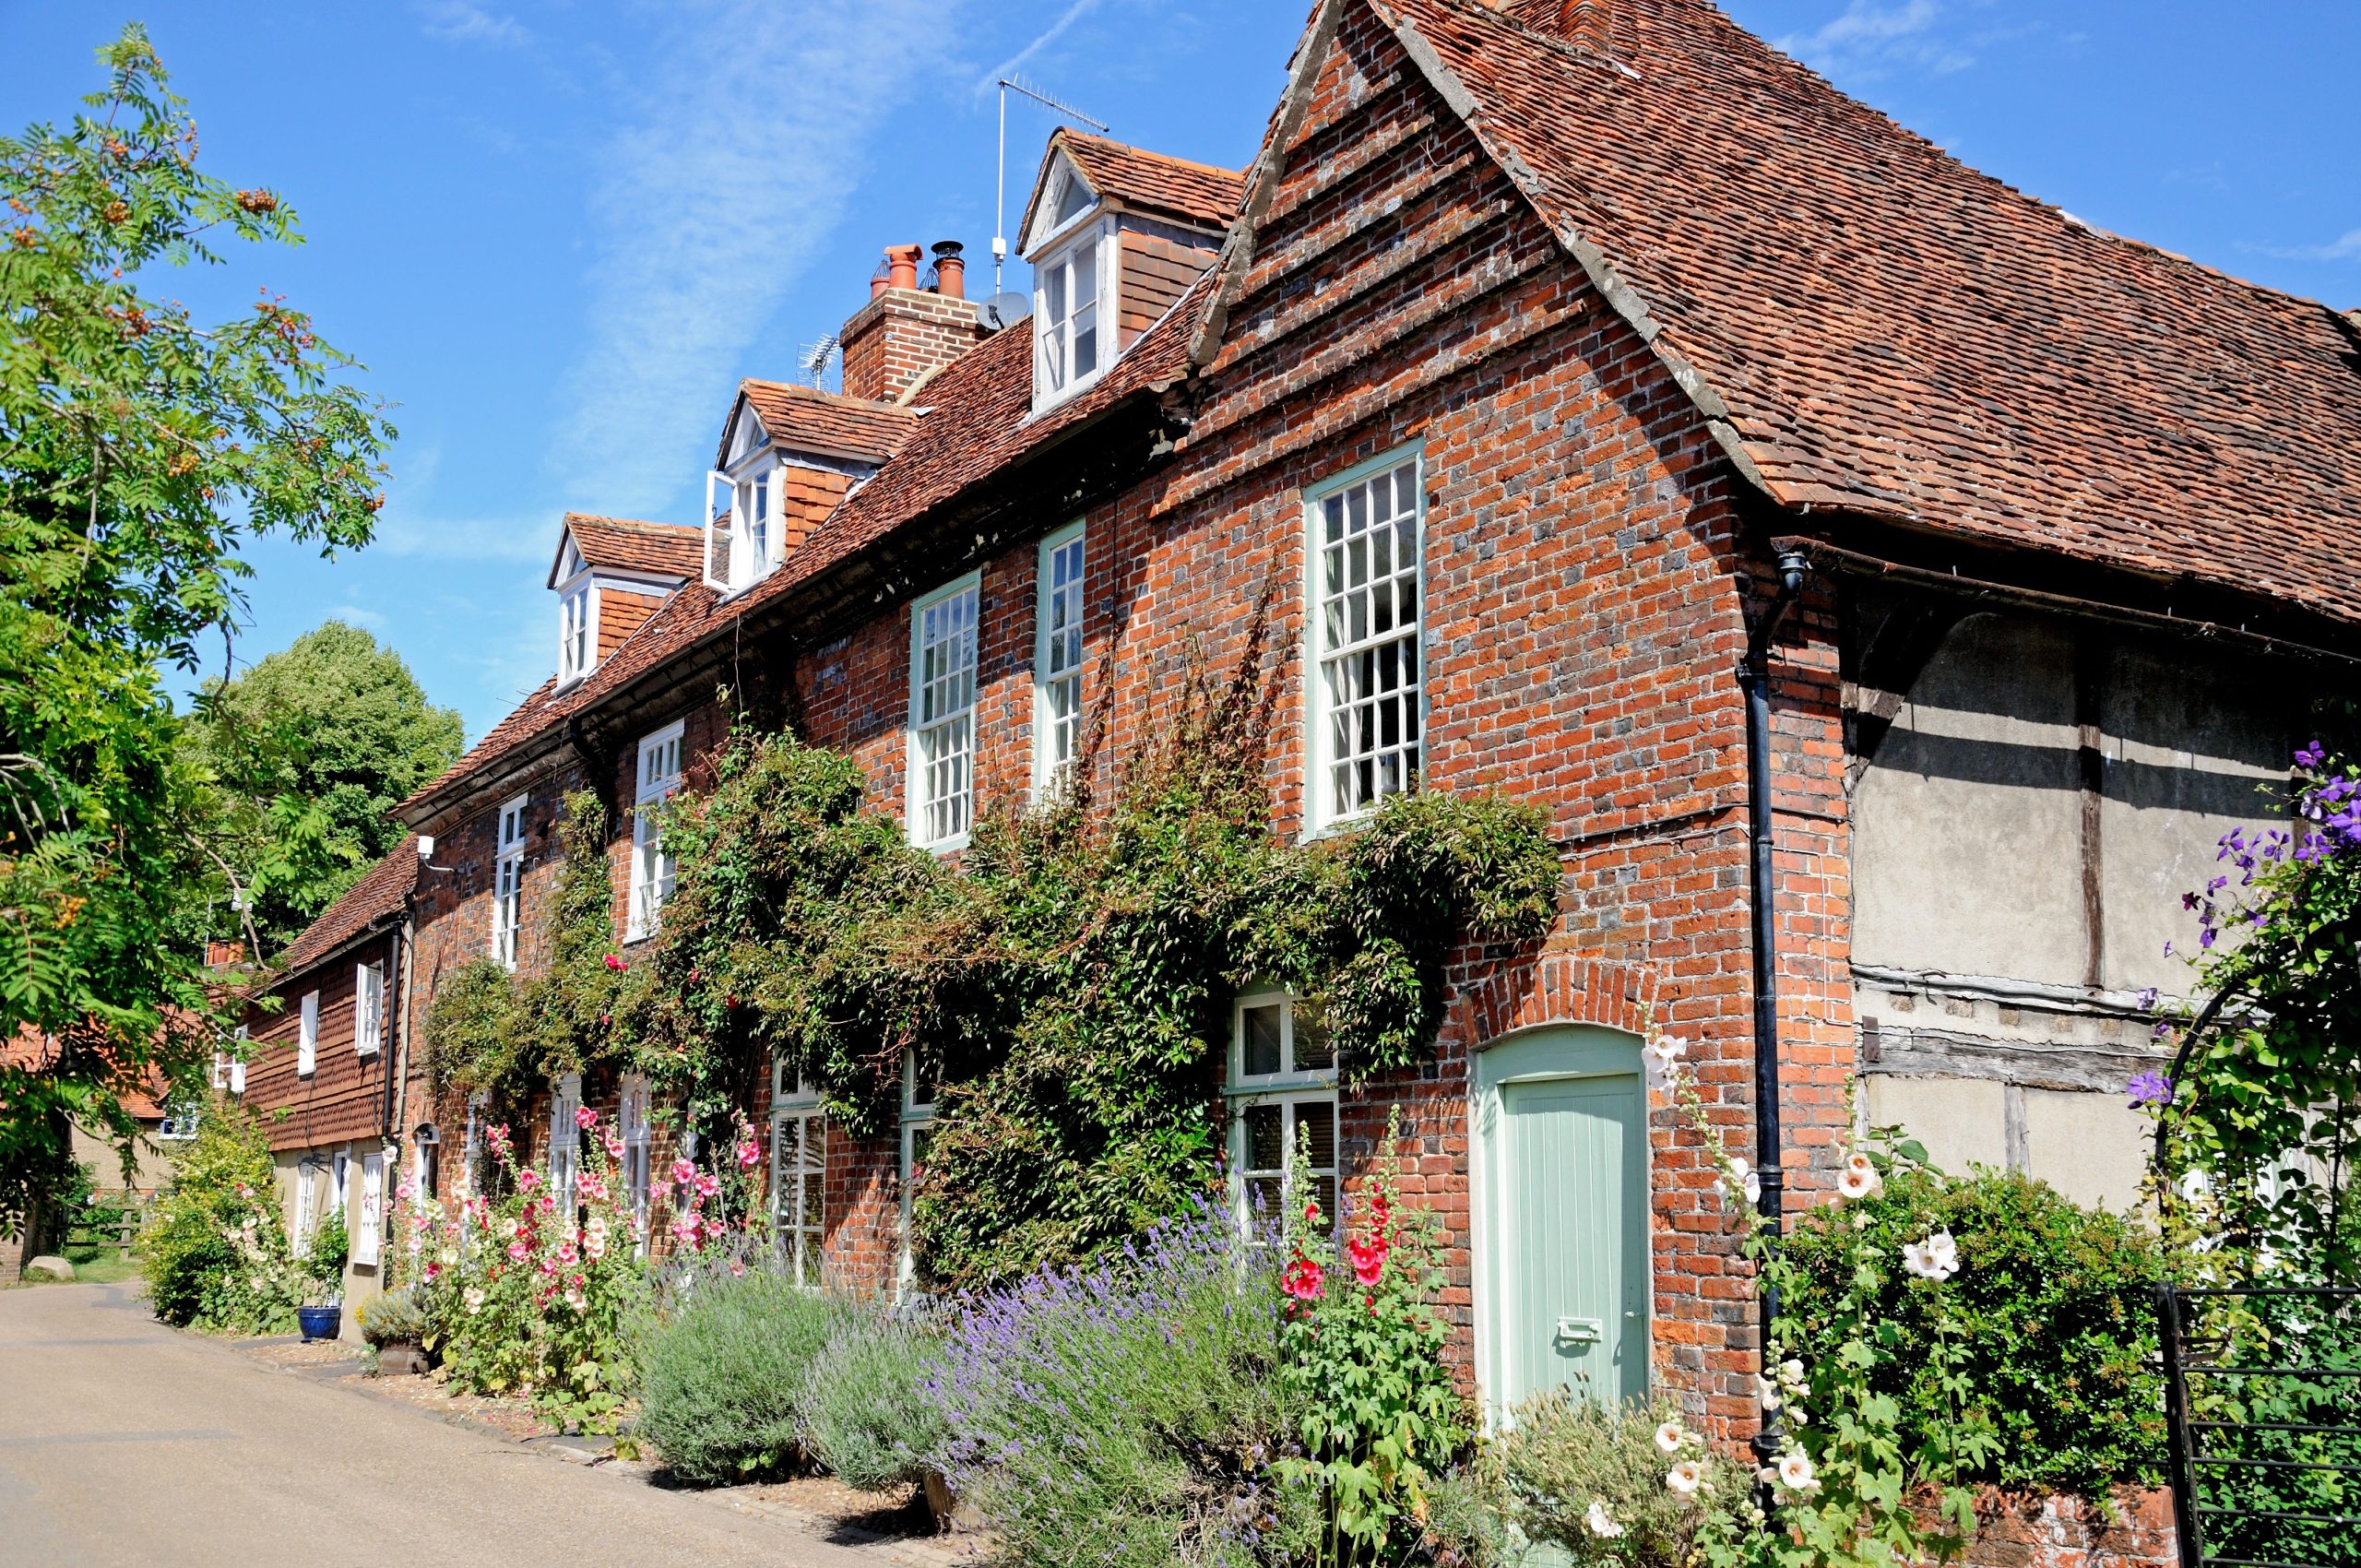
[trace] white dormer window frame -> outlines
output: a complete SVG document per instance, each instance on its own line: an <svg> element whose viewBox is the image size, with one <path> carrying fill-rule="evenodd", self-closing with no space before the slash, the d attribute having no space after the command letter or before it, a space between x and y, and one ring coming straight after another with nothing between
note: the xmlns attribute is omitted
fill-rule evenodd
<svg viewBox="0 0 2361 1568"><path fill-rule="evenodd" d="M766 432L752 410L742 406L730 434L723 466L707 471L705 518L704 581L725 598L742 592L769 574L782 557L777 457Z"/></svg>
<svg viewBox="0 0 2361 1568"><path fill-rule="evenodd" d="M1120 279L1117 216L1095 208L1041 248L1034 256L1034 410L1038 413L1067 400L1097 382L1116 357Z"/></svg>
<svg viewBox="0 0 2361 1568"><path fill-rule="evenodd" d="M587 674L597 662L598 586L587 572L560 591L561 633L558 677L561 687L574 683Z"/></svg>
<svg viewBox="0 0 2361 1568"><path fill-rule="evenodd" d="M354 1011L354 1041L356 1057L367 1057L376 1054L382 1042L386 995L386 971L382 961L356 965Z"/></svg>

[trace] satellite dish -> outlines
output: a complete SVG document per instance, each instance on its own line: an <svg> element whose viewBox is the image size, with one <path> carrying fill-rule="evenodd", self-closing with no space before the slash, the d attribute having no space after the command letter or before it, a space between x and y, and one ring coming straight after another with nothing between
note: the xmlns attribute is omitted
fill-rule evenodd
<svg viewBox="0 0 2361 1568"><path fill-rule="evenodd" d="M999 330L1026 317L1029 314L1029 297L1021 291L1009 291L994 293L979 306L980 320L991 329Z"/></svg>

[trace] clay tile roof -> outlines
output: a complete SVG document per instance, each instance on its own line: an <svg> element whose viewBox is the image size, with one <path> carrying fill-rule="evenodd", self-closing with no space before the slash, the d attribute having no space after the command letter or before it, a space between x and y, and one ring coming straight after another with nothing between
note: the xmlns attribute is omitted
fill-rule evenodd
<svg viewBox="0 0 2361 1568"><path fill-rule="evenodd" d="M741 395L756 414L774 446L881 464L906 443L919 419L913 409L828 393L814 388L748 378L741 383Z"/></svg>
<svg viewBox="0 0 2361 1568"><path fill-rule="evenodd" d="M701 573L700 531L693 527L609 517L569 512L563 526L586 562L591 566L644 572L681 578L697 577Z"/></svg>
<svg viewBox="0 0 2361 1568"><path fill-rule="evenodd" d="M1001 331L956 359L926 384L931 413L912 422L900 451L818 522L809 539L789 551L781 564L752 589L727 602L697 580L678 590L578 683L559 693L553 680L538 688L445 774L412 795L397 812L411 811L516 753L746 613L825 574L1050 438L1129 397L1168 386L1186 373L1188 348L1210 289L1202 278L1089 388L1038 416L1032 414L1030 328L1023 324Z"/></svg>
<svg viewBox="0 0 2361 1568"><path fill-rule="evenodd" d="M420 861L415 835L406 835L404 840L334 902L279 955L277 963L280 979L291 978L329 955L378 921L399 911L406 897L415 888Z"/></svg>
<svg viewBox="0 0 2361 1568"><path fill-rule="evenodd" d="M1657 349L1695 370L1706 414L1726 404L1726 429L1774 499L2280 598L2361 622L2361 577L2350 556L2361 530L2361 330L2335 311L2097 231L1953 160L1694 0L1617 0L1621 69L1465 0L1362 0L1474 100L1464 114L1584 266L1627 289L1618 306L1654 323Z"/></svg>
<svg viewBox="0 0 2361 1568"><path fill-rule="evenodd" d="M1062 150L1098 195L1115 198L1126 208L1200 227L1226 231L1238 215L1245 184L1245 172L1180 159L1062 127L1050 137L1050 151ZM1030 206L1017 233L1030 232Z"/></svg>

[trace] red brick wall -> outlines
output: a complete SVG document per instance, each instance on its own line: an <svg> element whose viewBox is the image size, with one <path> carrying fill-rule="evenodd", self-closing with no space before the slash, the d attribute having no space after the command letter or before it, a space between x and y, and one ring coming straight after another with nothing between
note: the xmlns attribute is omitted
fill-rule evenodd
<svg viewBox="0 0 2361 1568"><path fill-rule="evenodd" d="M1978 1499L1976 1532L1964 1557L1968 1568L2172 1568L2178 1561L2172 1500L2169 1491L2126 1489L2116 1495L2120 1520L2111 1523L2099 1510L2073 1497L2024 1497L1988 1492Z"/></svg>

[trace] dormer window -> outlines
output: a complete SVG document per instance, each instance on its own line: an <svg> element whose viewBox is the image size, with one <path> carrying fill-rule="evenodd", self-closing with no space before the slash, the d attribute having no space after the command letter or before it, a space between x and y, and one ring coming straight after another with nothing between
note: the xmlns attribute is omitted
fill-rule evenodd
<svg viewBox="0 0 2361 1568"><path fill-rule="evenodd" d="M1036 263L1036 407L1048 407L1097 379L1107 358L1100 320L1113 296L1112 279L1103 276L1115 247L1103 243L1099 224L1091 222L1075 238Z"/></svg>
<svg viewBox="0 0 2361 1568"><path fill-rule="evenodd" d="M739 422L742 427L729 466L708 473L706 583L725 595L742 592L767 574L779 559L780 534L774 518L773 458L766 435L750 412Z"/></svg>
<svg viewBox="0 0 2361 1568"><path fill-rule="evenodd" d="M585 675L595 662L596 588L587 582L564 593L561 600L561 642L558 676L561 684L568 684Z"/></svg>

